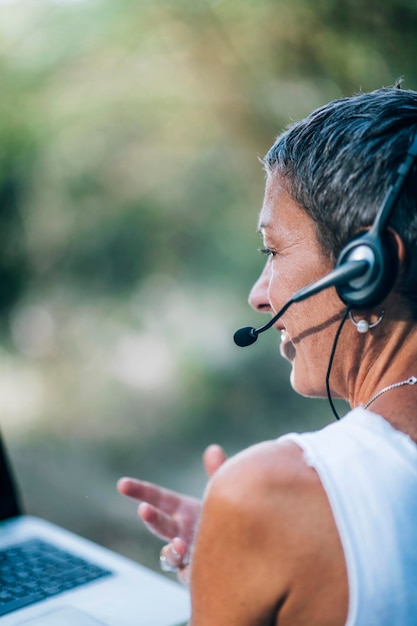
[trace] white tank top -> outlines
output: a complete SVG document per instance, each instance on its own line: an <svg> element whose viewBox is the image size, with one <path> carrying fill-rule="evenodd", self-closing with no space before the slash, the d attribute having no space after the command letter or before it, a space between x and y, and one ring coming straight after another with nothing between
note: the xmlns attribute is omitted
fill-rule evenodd
<svg viewBox="0 0 417 626"><path fill-rule="evenodd" d="M417 626L417 446L408 436L394 429L385 419L362 408L353 410L338 422L332 424L317 432L286 435L279 440L291 440L303 450L306 463L317 471L328 497L339 533L345 556L349 583L349 608L346 626Z"/></svg>

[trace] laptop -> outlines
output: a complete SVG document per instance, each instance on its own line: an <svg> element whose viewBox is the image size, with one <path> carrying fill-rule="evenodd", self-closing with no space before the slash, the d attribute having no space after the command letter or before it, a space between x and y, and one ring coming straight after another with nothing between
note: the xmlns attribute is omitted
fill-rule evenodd
<svg viewBox="0 0 417 626"><path fill-rule="evenodd" d="M38 517L23 514L9 460L0 434L0 626L181 626L187 623L190 615L190 604L188 591L179 584L103 547Z"/></svg>

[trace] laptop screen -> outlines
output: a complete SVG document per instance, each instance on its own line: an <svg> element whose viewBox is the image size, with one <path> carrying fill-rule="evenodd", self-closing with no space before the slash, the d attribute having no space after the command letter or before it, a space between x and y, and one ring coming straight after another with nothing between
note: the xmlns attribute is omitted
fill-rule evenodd
<svg viewBox="0 0 417 626"><path fill-rule="evenodd" d="M0 432L0 522L20 514L21 510L14 480L12 475L10 466Z"/></svg>

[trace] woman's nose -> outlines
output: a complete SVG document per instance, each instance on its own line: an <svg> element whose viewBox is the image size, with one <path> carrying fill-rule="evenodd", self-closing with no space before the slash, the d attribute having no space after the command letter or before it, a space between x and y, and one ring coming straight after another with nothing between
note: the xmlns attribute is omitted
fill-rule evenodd
<svg viewBox="0 0 417 626"><path fill-rule="evenodd" d="M271 270L268 260L261 274L251 289L248 300L251 307L260 312L269 312L272 310L270 305L268 296Z"/></svg>

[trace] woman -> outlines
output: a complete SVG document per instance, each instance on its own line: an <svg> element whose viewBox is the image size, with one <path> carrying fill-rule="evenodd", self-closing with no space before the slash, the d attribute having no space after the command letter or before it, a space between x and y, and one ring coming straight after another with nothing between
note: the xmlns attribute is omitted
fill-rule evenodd
<svg viewBox="0 0 417 626"><path fill-rule="evenodd" d="M189 577L192 603L191 626L221 625L340 626L403 626L417 623L417 384L417 177L413 167L390 214L379 243L389 251L385 294L363 307L346 306L333 286L289 307L272 327L281 333L281 355L292 364L291 385L300 394L313 397L331 396L348 400L352 409L343 419L315 433L292 434L254 446L226 461L222 450L214 445L205 452L205 465L211 478L202 503L135 479L121 479L118 490L141 501L138 513L151 531L170 541L160 554L165 567L176 568L182 581ZM276 315L296 291L330 273L345 243L370 229L389 190L395 184L417 130L417 92L392 87L332 102L281 134L265 158L267 176L265 196L259 220L267 262L249 297L252 308Z"/></svg>

